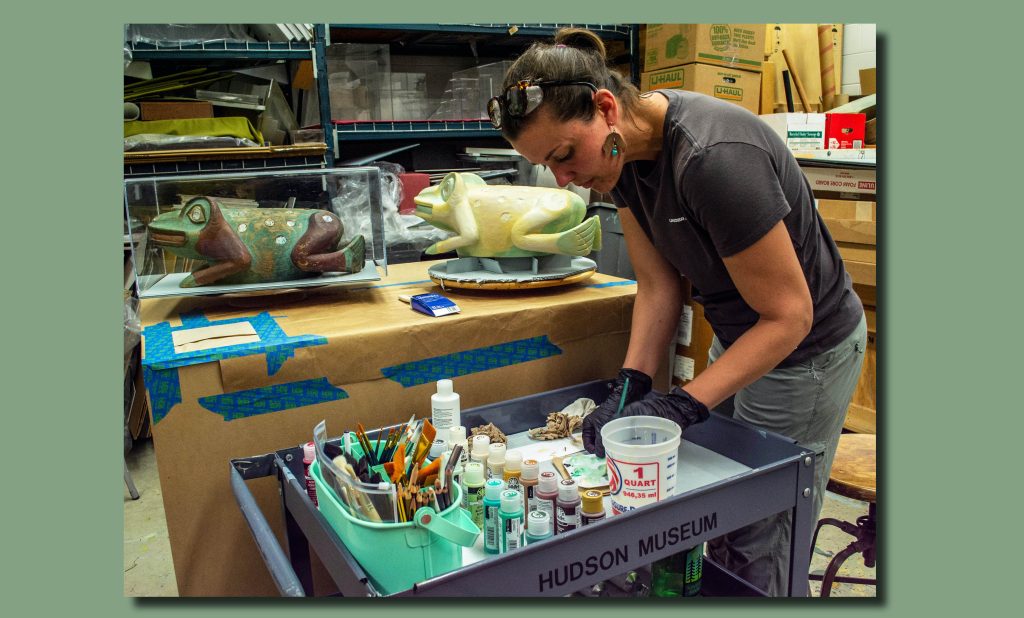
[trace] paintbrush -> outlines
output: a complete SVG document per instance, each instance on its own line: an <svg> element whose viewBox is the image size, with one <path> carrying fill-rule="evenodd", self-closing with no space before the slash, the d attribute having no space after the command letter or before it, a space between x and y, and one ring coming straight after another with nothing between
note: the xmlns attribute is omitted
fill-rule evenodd
<svg viewBox="0 0 1024 618"><path fill-rule="evenodd" d="M364 428L361 423L357 423L357 437L366 457L371 465L377 465L374 457L374 453Z"/></svg>
<svg viewBox="0 0 1024 618"><path fill-rule="evenodd" d="M455 466L456 466L460 459L463 449L460 444L456 444L452 450L445 466L441 480L442 488L446 488L451 484Z"/></svg>
<svg viewBox="0 0 1024 618"><path fill-rule="evenodd" d="M405 470L405 445L400 443L397 448L393 462L394 466L394 470L391 478L392 482L398 483L404 476Z"/></svg>
<svg viewBox="0 0 1024 618"><path fill-rule="evenodd" d="M436 435L436 429L428 419L424 419L422 430L420 434L413 459L414 466L419 467L425 459L430 449Z"/></svg>

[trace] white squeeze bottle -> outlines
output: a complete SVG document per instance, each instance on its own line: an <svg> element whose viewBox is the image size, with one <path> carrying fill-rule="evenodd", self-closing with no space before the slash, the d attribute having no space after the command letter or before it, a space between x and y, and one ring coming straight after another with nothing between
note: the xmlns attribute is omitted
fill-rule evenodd
<svg viewBox="0 0 1024 618"><path fill-rule="evenodd" d="M431 422L437 430L447 430L451 427L461 425L460 412L460 396L453 392L453 384L451 379L442 379L437 381L437 392L431 396Z"/></svg>

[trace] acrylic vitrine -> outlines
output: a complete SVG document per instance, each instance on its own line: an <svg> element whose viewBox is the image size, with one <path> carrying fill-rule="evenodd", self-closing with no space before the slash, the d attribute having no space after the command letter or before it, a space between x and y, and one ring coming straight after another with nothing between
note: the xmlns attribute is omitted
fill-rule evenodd
<svg viewBox="0 0 1024 618"><path fill-rule="evenodd" d="M196 295L266 293L313 286L342 285L379 280L378 267L386 268L380 173L376 167L253 172L125 179L124 192L126 245L130 245L139 298Z"/></svg>

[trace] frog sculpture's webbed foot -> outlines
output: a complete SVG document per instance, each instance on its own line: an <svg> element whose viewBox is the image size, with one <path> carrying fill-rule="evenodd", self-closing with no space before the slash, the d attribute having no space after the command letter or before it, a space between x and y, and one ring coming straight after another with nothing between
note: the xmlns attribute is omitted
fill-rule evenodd
<svg viewBox="0 0 1024 618"><path fill-rule="evenodd" d="M560 254L572 256L586 256L593 250L601 250L601 238L600 221L598 217L594 216L565 231L553 233L538 233L526 234L518 238L513 237L517 246L524 249L554 254Z"/></svg>
<svg viewBox="0 0 1024 618"><path fill-rule="evenodd" d="M365 264L365 241L362 235L357 235L339 250L327 253L314 254L295 259L295 264L302 270L308 272L339 272L349 274L361 272Z"/></svg>
<svg viewBox="0 0 1024 618"><path fill-rule="evenodd" d="M573 256L584 256L593 251L601 250L601 238L600 221L597 216L593 216L574 227L559 234L556 244L560 253Z"/></svg>
<svg viewBox="0 0 1024 618"><path fill-rule="evenodd" d="M349 274L360 272L364 266L365 241L361 235L357 235L345 246L339 249L334 249L343 231L343 225L336 215L326 211L318 210L310 215L307 231L294 247L291 256L293 264L302 271L315 273L338 272Z"/></svg>

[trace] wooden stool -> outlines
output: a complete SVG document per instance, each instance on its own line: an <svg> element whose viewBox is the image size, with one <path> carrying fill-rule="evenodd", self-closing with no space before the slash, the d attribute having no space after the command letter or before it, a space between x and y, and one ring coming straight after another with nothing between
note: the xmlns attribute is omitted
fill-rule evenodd
<svg viewBox="0 0 1024 618"><path fill-rule="evenodd" d="M876 505L876 436L872 434L842 434L840 438L827 486L828 490L840 495L869 503L868 515L857 518L856 524L832 518L821 518L817 524L811 543L812 552L822 525L832 525L853 536L854 540L845 548L833 557L827 567L824 575L810 574L809 579L822 581L821 597L829 597L833 581L860 584L876 584L876 579L837 576L838 570L847 559L855 553L862 553L865 566L871 568L875 567Z"/></svg>

